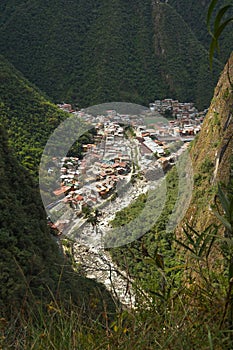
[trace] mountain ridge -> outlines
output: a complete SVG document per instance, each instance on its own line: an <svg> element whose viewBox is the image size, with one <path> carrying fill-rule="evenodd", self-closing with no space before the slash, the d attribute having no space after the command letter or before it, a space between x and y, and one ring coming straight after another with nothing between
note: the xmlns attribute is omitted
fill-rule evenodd
<svg viewBox="0 0 233 350"><path fill-rule="evenodd" d="M153 9L152 2L148 0L143 2L139 0L126 2L113 0L109 1L91 1L87 3L81 0L77 2L72 1L68 3L56 0L45 4L38 0L29 5L26 1L20 3L13 1L9 4L4 0L2 4L2 18L0 27L2 54L31 81L50 96L55 102L68 101L76 104L80 107L86 107L96 104L113 101L121 101L137 103L146 105L156 98L173 97L183 101L193 100L198 108L202 109L208 106L216 82L208 68L208 54L181 15L176 11L175 7L165 3L155 4ZM164 63L164 56L156 53L155 40L158 33L163 39L163 47L169 54ZM160 11L163 20L156 22L160 25L155 30L155 24L156 11ZM169 36L174 33L174 28L178 29L175 45L169 41ZM221 70L221 63L216 60L215 69L215 78ZM173 21L173 28L169 23L171 17ZM187 50L185 44L186 40L189 45Z"/></svg>

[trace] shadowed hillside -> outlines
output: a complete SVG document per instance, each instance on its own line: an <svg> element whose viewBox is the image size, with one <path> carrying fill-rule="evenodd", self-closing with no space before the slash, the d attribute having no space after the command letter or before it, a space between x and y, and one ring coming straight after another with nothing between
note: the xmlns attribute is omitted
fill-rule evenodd
<svg viewBox="0 0 233 350"><path fill-rule="evenodd" d="M169 0L169 4L181 15L183 19L191 29L196 37L202 44L208 51L211 38L207 33L206 22L208 8L210 1L208 0L197 1L195 0ZM233 27L232 24L225 28L224 33L220 38L219 42L220 50L217 55L218 59L224 64L226 63L233 49L232 42L232 31ZM216 3L216 10L224 5L233 3L231 0L221 1Z"/></svg>
<svg viewBox="0 0 233 350"><path fill-rule="evenodd" d="M8 131L10 143L13 147L18 158L23 165L30 170L33 175L37 174L41 154L48 139L53 130L66 118L68 114L63 112L45 98L39 90L23 77L23 75L19 72L0 55L0 121Z"/></svg>
<svg viewBox="0 0 233 350"><path fill-rule="evenodd" d="M58 1L42 2L37 0L32 3L3 0L1 4L0 39L3 54L30 80L57 102L65 100L76 103L81 107L85 107L99 103L114 101L121 101L132 102L146 105L155 98L173 97L184 101L193 100L199 109L207 107L215 84L208 69L208 54L190 26L176 11L170 4L163 3L157 4L149 0L143 1L139 0L119 1L114 0L94 1ZM220 71L221 67L220 63L216 62L216 72ZM157 41L161 42L161 53ZM188 3L183 8L188 10ZM194 16L199 13L199 6ZM175 40L171 39L175 32Z"/></svg>

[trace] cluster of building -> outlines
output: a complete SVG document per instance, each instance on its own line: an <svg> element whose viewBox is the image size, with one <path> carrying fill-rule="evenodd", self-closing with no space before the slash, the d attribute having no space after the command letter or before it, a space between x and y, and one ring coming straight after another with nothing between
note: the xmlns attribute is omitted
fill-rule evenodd
<svg viewBox="0 0 233 350"><path fill-rule="evenodd" d="M156 100L148 105L151 111L156 111L164 115L165 113L165 116L167 111L169 115L179 120L180 119L195 119L198 117L202 118L204 114L205 115L207 111L199 112L192 102L187 102L183 103L176 100L171 99L167 98L167 99L160 100Z"/></svg>
<svg viewBox="0 0 233 350"><path fill-rule="evenodd" d="M75 111L72 107L72 105L67 103L63 103L61 104L57 104L57 108L58 107L62 110L69 113L74 113Z"/></svg>
<svg viewBox="0 0 233 350"><path fill-rule="evenodd" d="M99 124L102 125L107 125L108 123L112 123L116 126L125 125L130 125L134 126L136 125L143 124L144 117L140 113L138 114L126 114L128 113L122 114L118 113L114 110L108 110L103 114L97 114L97 115L85 112L84 110L80 110L80 111L75 112L76 115L86 122L93 125Z"/></svg>
<svg viewBox="0 0 233 350"><path fill-rule="evenodd" d="M59 199L73 208L78 216L82 214L82 208L88 206L93 207L100 204L112 194L114 193L118 183L122 185L125 182L130 180L131 165L130 150L124 138L123 128L116 123L109 122L103 126L96 125L97 131L95 138L95 143L83 145L83 159L79 159L75 157L64 157L62 160L54 159L54 165L60 165L60 186L52 192L58 200L53 202L55 205L60 203ZM48 170L49 175L53 170L51 166Z"/></svg>
<svg viewBox="0 0 233 350"><path fill-rule="evenodd" d="M178 150L185 141L191 141L200 130L204 115L199 113L192 103L181 103L177 100L167 99L161 101L157 99L150 107L150 111L144 114L132 115L121 115L110 109L105 115L92 115L83 111L75 112L81 118L95 127L96 131L93 143L83 145L83 158L71 157L65 157L60 160L55 158L54 163L60 167L60 186L53 192L57 200L51 203L51 207L64 203L70 206L75 212L77 216L82 216L83 208L88 206L96 208L117 191L118 185L122 187L130 181L135 173L135 164L138 172L144 176L145 181L155 180L163 176L164 172L174 164L178 156ZM154 112L164 114L167 109L172 113L173 119L153 118ZM126 137L125 131L129 126L131 133L131 137ZM54 227L65 226L66 222L57 222ZM64 104L60 107L72 111L71 106ZM49 174L54 171L51 167L47 170Z"/></svg>

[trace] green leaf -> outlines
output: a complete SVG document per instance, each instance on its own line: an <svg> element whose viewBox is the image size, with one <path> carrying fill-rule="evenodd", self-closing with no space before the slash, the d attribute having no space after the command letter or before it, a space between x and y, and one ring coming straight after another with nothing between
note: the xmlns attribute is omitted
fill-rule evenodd
<svg viewBox="0 0 233 350"><path fill-rule="evenodd" d="M220 215L219 213L213 210L214 214L225 227L227 229L232 233L232 227L231 225L225 217Z"/></svg>
<svg viewBox="0 0 233 350"><path fill-rule="evenodd" d="M214 34L216 38L217 41L220 36L222 32L228 24L229 23L232 21L233 21L233 17L230 18L226 20L226 21L221 24L221 25Z"/></svg>
<svg viewBox="0 0 233 350"><path fill-rule="evenodd" d="M210 22L212 14L216 5L218 1L219 0L212 0L209 6L207 16L207 26L209 30L210 27Z"/></svg>
<svg viewBox="0 0 233 350"><path fill-rule="evenodd" d="M203 243L197 253L198 257L199 257L201 258L205 250L210 239L209 237L206 237L204 241L203 242Z"/></svg>
<svg viewBox="0 0 233 350"><path fill-rule="evenodd" d="M215 49L218 49L218 45L217 41L213 36L213 39L211 41L209 51L209 56L210 68L211 70L213 65L213 61L214 53Z"/></svg>
<svg viewBox="0 0 233 350"><path fill-rule="evenodd" d="M199 232L198 232L191 226L187 223L188 224L186 224L189 230L193 232L193 234L197 235L195 236L200 236Z"/></svg>
<svg viewBox="0 0 233 350"><path fill-rule="evenodd" d="M218 227L215 227L215 228L212 233L213 236L208 249L206 254L206 258L208 258L209 255L213 244L216 239L218 231Z"/></svg>
<svg viewBox="0 0 233 350"><path fill-rule="evenodd" d="M182 246L183 247L187 250L188 250L194 254L195 256L196 254L196 252L187 245L180 241L175 239L175 242Z"/></svg>
<svg viewBox="0 0 233 350"><path fill-rule="evenodd" d="M210 349L210 350L214 350L213 341L210 329L209 328L208 326L208 338Z"/></svg>
<svg viewBox="0 0 233 350"><path fill-rule="evenodd" d="M214 26L214 36L218 29L221 21L222 19L222 18L226 12L231 6L232 5L227 5L223 7L219 10L219 11L215 19Z"/></svg>
<svg viewBox="0 0 233 350"><path fill-rule="evenodd" d="M208 229L204 231L206 236L200 249L198 255L200 258L203 255L207 248L206 259L209 255L211 250L211 248L216 238L216 235L218 231L217 228L213 228L215 229L211 231L213 232L209 232L212 226L210 226L207 228ZM208 243L209 245L208 249L207 250Z"/></svg>
<svg viewBox="0 0 233 350"><path fill-rule="evenodd" d="M215 18L213 33L211 30L210 25L211 17L213 13L215 7L218 1L219 0L212 0L209 6L207 16L207 27L210 34L212 38L209 49L209 56L210 68L212 69L214 53L215 49L218 51L219 49L218 40L222 32L225 28L233 19L232 17L228 19L225 21L220 25L222 19L225 14L232 6L233 5L227 5L221 8L218 12Z"/></svg>
<svg viewBox="0 0 233 350"><path fill-rule="evenodd" d="M227 197L219 185L218 188L218 195L222 206L224 211L225 212L227 216L229 216L230 202Z"/></svg>
<svg viewBox="0 0 233 350"><path fill-rule="evenodd" d="M195 243L193 239L192 240L192 235L189 234L186 228L183 228L185 234L188 239L189 243L194 247L195 247ZM190 229L189 225L188 228Z"/></svg>

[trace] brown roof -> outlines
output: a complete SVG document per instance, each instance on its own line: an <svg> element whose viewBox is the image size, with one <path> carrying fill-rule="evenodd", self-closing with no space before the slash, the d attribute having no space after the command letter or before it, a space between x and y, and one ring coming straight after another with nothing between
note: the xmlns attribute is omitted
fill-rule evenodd
<svg viewBox="0 0 233 350"><path fill-rule="evenodd" d="M62 186L61 188L57 189L54 191L52 192L57 196L58 196L65 193L66 191L70 190L70 186Z"/></svg>
<svg viewBox="0 0 233 350"><path fill-rule="evenodd" d="M80 201L84 199L84 197L83 196L79 195L74 198L78 201Z"/></svg>

